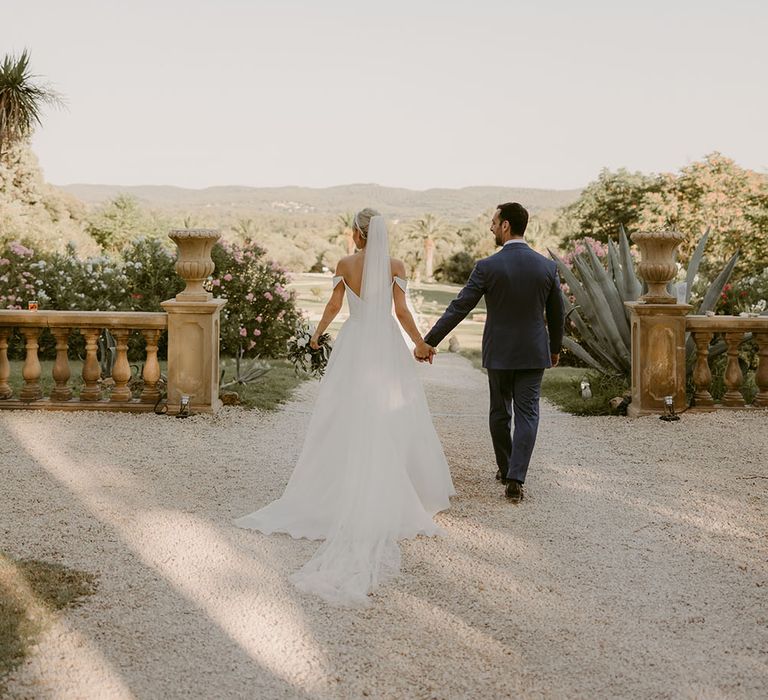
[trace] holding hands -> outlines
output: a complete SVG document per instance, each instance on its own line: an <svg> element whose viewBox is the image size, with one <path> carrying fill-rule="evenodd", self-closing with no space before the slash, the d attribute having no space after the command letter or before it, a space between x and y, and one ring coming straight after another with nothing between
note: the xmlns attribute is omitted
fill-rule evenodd
<svg viewBox="0 0 768 700"><path fill-rule="evenodd" d="M416 360L420 362L428 362L432 364L434 355L438 352L436 349L428 344L422 339L416 343L413 353Z"/></svg>

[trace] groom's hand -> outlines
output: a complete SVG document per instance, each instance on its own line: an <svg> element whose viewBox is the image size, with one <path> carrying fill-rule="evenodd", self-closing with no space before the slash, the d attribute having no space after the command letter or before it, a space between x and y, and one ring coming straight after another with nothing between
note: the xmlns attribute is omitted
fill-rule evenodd
<svg viewBox="0 0 768 700"><path fill-rule="evenodd" d="M559 353L557 354L551 354L551 365L552 367L556 367L558 365L560 356Z"/></svg>
<svg viewBox="0 0 768 700"><path fill-rule="evenodd" d="M432 365L432 359L436 353L436 349L423 341L419 341L414 348L414 356L417 361L422 362L428 361Z"/></svg>

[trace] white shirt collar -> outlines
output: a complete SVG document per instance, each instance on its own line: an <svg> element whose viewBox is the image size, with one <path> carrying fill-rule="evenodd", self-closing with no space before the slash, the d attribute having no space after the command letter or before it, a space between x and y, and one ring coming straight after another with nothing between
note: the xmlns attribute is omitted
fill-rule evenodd
<svg viewBox="0 0 768 700"><path fill-rule="evenodd" d="M511 244L522 244L527 245L526 241L522 239L513 239L504 243L502 247L504 247Z"/></svg>

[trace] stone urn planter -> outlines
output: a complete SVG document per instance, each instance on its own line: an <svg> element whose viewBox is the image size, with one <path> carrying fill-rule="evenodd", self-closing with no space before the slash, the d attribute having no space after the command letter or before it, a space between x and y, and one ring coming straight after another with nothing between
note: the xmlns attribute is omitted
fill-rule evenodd
<svg viewBox="0 0 768 700"><path fill-rule="evenodd" d="M209 301L213 296L203 288L203 283L214 270L214 264L211 257L211 250L220 237L220 231L212 229L173 229L168 236L175 242L178 248L178 258L175 268L177 273L186 283L185 289L175 296L178 301Z"/></svg>
<svg viewBox="0 0 768 700"><path fill-rule="evenodd" d="M648 286L648 291L640 298L641 302L649 304L675 304L678 300L667 291L667 285L676 275L675 253L678 246L685 238L684 234L674 231L663 231L661 232L642 232L634 233L631 237L633 242L637 244L641 254L641 261L638 267L639 273Z"/></svg>

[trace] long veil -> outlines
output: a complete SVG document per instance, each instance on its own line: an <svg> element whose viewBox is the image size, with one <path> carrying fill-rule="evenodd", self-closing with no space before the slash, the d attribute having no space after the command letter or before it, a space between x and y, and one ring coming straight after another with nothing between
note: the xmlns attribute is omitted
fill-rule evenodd
<svg viewBox="0 0 768 700"><path fill-rule="evenodd" d="M344 476L335 483L343 493L334 493L335 501L341 504L325 541L310 560L291 579L301 590L318 595L333 603L347 605L367 602L367 593L398 572L400 565L398 538L406 534L401 531L402 511L408 504L408 493L413 491L403 464L406 460L392 427L397 424L397 413L405 403L397 380L389 373L398 372L398 363L392 348L392 280L387 227L381 215L371 218L365 251L360 312L358 319L360 344L356 349L353 367L348 368L355 380L346 387L338 414L339 419L346 421L348 440L338 457ZM344 403L357 409L345 410Z"/></svg>

